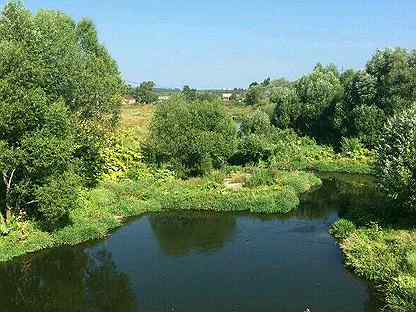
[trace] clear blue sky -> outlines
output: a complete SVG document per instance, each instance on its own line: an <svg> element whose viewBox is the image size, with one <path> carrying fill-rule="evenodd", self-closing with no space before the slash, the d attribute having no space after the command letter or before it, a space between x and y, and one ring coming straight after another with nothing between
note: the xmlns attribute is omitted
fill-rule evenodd
<svg viewBox="0 0 416 312"><path fill-rule="evenodd" d="M117 61L126 80L130 81L155 80L160 87L180 87L186 84L199 88L215 88L244 87L254 80L261 80L268 76L273 78L284 77L294 79L310 71L316 62L334 63L341 68L361 68L378 48L401 46L405 48L416 48L416 0L351 0L347 1L323 0L254 0L250 1L238 0L163 0L25 0L26 6L35 11L40 8L59 9L78 19L89 16L96 23L100 37ZM3 6L6 1L0 0Z"/></svg>

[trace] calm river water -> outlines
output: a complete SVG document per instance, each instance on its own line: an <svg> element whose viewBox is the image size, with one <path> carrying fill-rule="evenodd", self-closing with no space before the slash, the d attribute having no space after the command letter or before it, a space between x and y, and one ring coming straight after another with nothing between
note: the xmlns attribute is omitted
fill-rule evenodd
<svg viewBox="0 0 416 312"><path fill-rule="evenodd" d="M311 312L378 312L376 299L368 285L344 268L342 256L337 244L328 233L329 226L345 211L352 207L371 201L371 196L362 196L372 182L365 177L337 175L324 177L324 185L317 190L304 196L300 208L290 215L262 215L174 212L147 215L135 220L116 232L108 239L71 248L59 248L23 257L12 262L0 265L0 311L37 312L45 311L62 312L82 311L123 312L135 311L152 312L172 311L185 312L302 312L309 308Z"/></svg>

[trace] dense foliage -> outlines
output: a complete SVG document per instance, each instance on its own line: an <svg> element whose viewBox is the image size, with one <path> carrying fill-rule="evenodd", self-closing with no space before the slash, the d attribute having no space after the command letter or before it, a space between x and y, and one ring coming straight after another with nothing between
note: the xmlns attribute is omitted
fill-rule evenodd
<svg viewBox="0 0 416 312"><path fill-rule="evenodd" d="M134 98L135 98L137 103L146 104L151 104L155 103L158 99L158 96L155 90L155 86L156 86L155 82L151 81L143 81L138 87L134 88L133 87L132 94Z"/></svg>
<svg viewBox="0 0 416 312"><path fill-rule="evenodd" d="M121 96L121 79L116 65L102 45L98 41L94 25L89 20L82 20L78 23L62 13L53 11L41 11L34 16L19 3L11 2L5 6L0 18L0 167L4 182L1 188L0 227L4 228L14 213L29 213L41 217L46 226L51 227L63 221L75 204L74 193L81 182L85 185L93 185L100 174L102 163L100 152L105 132L116 124Z"/></svg>
<svg viewBox="0 0 416 312"><path fill-rule="evenodd" d="M398 204L413 212L416 212L416 107L413 107L391 118L383 129L383 133L381 136L380 143L377 149L377 170L379 181L383 191Z"/></svg>
<svg viewBox="0 0 416 312"><path fill-rule="evenodd" d="M224 165L235 149L235 142L237 130L232 120L225 112L223 106L220 102L194 102L188 103L180 97L175 97L167 103L161 104L157 107L151 124L149 136L143 147L144 157L150 162L159 165L167 165L173 168L181 176L191 176L200 175L208 172L213 168L219 168Z"/></svg>
<svg viewBox="0 0 416 312"><path fill-rule="evenodd" d="M351 138L356 137L368 148L374 148L386 119L402 111L410 106L416 97L416 52L398 48L377 51L367 64L364 70L350 70L340 73L334 65L325 67L319 64L315 68L311 74L307 75L292 83L284 83L280 80L259 84L251 84L246 95L246 104L264 107L268 110L273 106L272 123L281 129L292 128L302 135L309 135L321 143L330 144L338 148L343 137Z"/></svg>

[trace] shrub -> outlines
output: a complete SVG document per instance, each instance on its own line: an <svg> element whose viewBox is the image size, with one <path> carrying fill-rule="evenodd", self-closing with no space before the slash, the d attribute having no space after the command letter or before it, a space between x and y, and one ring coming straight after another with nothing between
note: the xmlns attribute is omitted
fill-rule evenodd
<svg viewBox="0 0 416 312"><path fill-rule="evenodd" d="M274 145L272 141L272 134L274 130L270 122L269 116L265 113L260 111L256 111L243 119L240 129L240 136L235 154L231 157L230 162L236 165L253 164L257 164L262 161L268 162L273 155Z"/></svg>
<svg viewBox="0 0 416 312"><path fill-rule="evenodd" d="M41 216L41 222L49 231L60 225L67 223L70 211L76 208L77 204L77 196L80 180L78 176L70 172L65 172L64 174L56 176L49 177L44 185L43 185L35 190L35 194L38 199L38 210Z"/></svg>
<svg viewBox="0 0 416 312"><path fill-rule="evenodd" d="M257 164L262 161L267 162L271 159L274 149L274 145L270 141L269 137L262 135L250 134L238 140L238 144L235 152L230 159L230 163L234 165Z"/></svg>
<svg viewBox="0 0 416 312"><path fill-rule="evenodd" d="M296 90L292 87L282 87L277 89L272 99L273 103L275 103L274 109L272 117L272 121L275 126L283 129L295 126L295 122L299 116L301 110L299 100L297 96Z"/></svg>
<svg viewBox="0 0 416 312"><path fill-rule="evenodd" d="M243 136L251 134L260 134L265 135L269 133L270 133L271 129L270 117L265 112L258 110L257 111L243 118L241 125L240 130L241 135Z"/></svg>
<svg viewBox="0 0 416 312"><path fill-rule="evenodd" d="M289 172L281 171L277 173L275 178L277 182L282 185L288 185L294 189L299 195L303 193L310 190L313 186L319 186L323 183L318 177L311 173L307 172L301 172L295 171Z"/></svg>
<svg viewBox="0 0 416 312"><path fill-rule="evenodd" d="M346 264L352 268L356 273L370 281L374 282L380 285L388 284L396 277L400 274L409 272L406 258L409 252L416 249L416 241L414 233L406 231L399 231L383 229L373 223L369 228L356 230L344 240L341 244L345 257Z"/></svg>
<svg viewBox="0 0 416 312"><path fill-rule="evenodd" d="M374 148L376 145L381 131L386 120L384 111L379 108L375 106L367 106L363 105L354 108L351 113L351 129L354 134L359 137L361 142L365 144L366 147L370 148Z"/></svg>
<svg viewBox="0 0 416 312"><path fill-rule="evenodd" d="M271 170L267 169L263 169L261 168L256 170L253 174L249 176L245 182L244 186L248 187L269 186L275 184L275 178Z"/></svg>
<svg viewBox="0 0 416 312"><path fill-rule="evenodd" d="M400 206L412 211L416 211L416 107L414 106L409 109L393 117L387 122L380 139L380 143L377 149L377 159L376 168L379 183L382 189L389 197L397 202Z"/></svg>
<svg viewBox="0 0 416 312"><path fill-rule="evenodd" d="M343 155L352 157L355 156L359 155L363 151L364 147L358 138L347 138L343 137L341 140L341 151Z"/></svg>
<svg viewBox="0 0 416 312"><path fill-rule="evenodd" d="M416 311L416 277L413 275L409 275L399 275L398 277L394 278L392 282L388 284L387 289L387 294L386 301L388 305L393 311L398 312L403 312Z"/></svg>
<svg viewBox="0 0 416 312"><path fill-rule="evenodd" d="M202 175L208 172L213 168L219 168L225 164L234 151L236 142L236 127L233 121L225 112L221 102L197 102L187 103L179 96L166 103L162 104L157 107L151 123L149 135L143 145L143 153L146 161L159 166L165 164L171 167L181 176L193 176Z"/></svg>
<svg viewBox="0 0 416 312"><path fill-rule="evenodd" d="M356 226L350 221L346 219L340 219L330 227L330 234L338 241L342 241L347 238L356 230Z"/></svg>

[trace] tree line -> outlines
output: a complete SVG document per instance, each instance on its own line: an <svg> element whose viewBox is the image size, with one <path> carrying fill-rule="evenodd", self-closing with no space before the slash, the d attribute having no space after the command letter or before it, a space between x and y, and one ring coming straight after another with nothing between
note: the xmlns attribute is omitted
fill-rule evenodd
<svg viewBox="0 0 416 312"><path fill-rule="evenodd" d="M308 74L293 82L283 79L271 81L267 78L264 82L251 84L247 92L245 101L247 105L269 106L270 114L274 125L283 129L292 128L302 135L307 135L315 138L318 142L339 147L343 137L348 138L358 138L367 148L374 148L377 144L377 140L387 119L411 106L416 97L416 51L398 48L377 51L362 70L348 70L340 72L335 65L324 66L320 64L316 65L312 73Z"/></svg>

